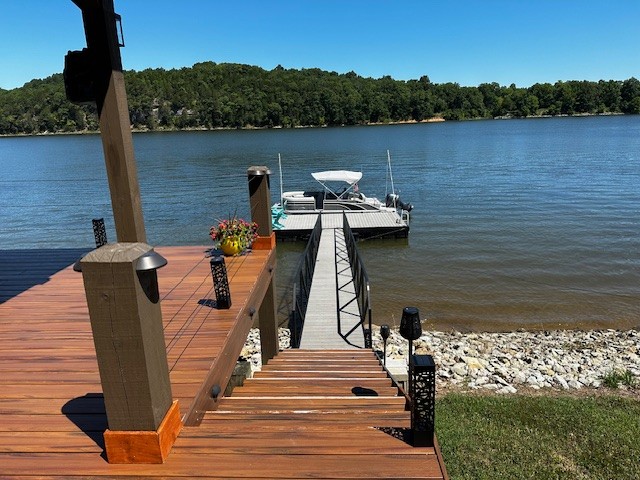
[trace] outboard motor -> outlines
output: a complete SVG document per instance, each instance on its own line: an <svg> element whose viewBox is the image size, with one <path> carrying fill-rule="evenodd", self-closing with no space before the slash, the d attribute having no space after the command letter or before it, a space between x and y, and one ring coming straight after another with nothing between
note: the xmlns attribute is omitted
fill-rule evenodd
<svg viewBox="0 0 640 480"><path fill-rule="evenodd" d="M385 205L388 207L400 208L405 211L409 212L413 209L413 205L409 203L402 202L397 194L390 193L386 195L385 201Z"/></svg>

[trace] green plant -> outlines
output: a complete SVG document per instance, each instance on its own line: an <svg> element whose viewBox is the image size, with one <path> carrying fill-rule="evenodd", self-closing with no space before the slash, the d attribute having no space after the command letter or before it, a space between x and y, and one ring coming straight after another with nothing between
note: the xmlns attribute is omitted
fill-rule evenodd
<svg viewBox="0 0 640 480"><path fill-rule="evenodd" d="M226 240L232 240L238 242L243 249L250 247L253 242L258 236L257 232L258 226L256 222L248 222L243 219L235 217L235 215L227 219L218 221L218 224L210 227L209 234L213 241L221 243Z"/></svg>
<svg viewBox="0 0 640 480"><path fill-rule="evenodd" d="M622 380L622 384L628 387L633 388L637 386L637 380L633 373L629 370L628 369L623 372L621 382Z"/></svg>
<svg viewBox="0 0 640 480"><path fill-rule="evenodd" d="M609 388L615 389L619 388L621 384L631 388L637 387L637 380L633 373L628 369L624 371L616 370L612 370L603 376L603 385Z"/></svg>

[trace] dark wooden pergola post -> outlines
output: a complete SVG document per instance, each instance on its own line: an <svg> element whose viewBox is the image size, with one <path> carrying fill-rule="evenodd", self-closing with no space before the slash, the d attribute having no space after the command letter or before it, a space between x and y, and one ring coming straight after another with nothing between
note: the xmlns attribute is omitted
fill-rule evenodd
<svg viewBox="0 0 640 480"><path fill-rule="evenodd" d="M104 245L84 257L81 262L85 290L103 391L109 428L104 435L107 458L110 463L163 463L182 427L178 402L172 400L156 273L154 268L149 268L148 260L154 253L146 239L121 60L113 0L72 0L82 11L88 48L81 53L86 64L83 72L88 78L86 101L96 100L118 243Z"/></svg>
<svg viewBox="0 0 640 480"><path fill-rule="evenodd" d="M247 171L250 199L251 219L258 224L258 237L253 245L254 250L275 248L275 234L272 230L270 187L269 176L271 172L266 166L252 166ZM261 343L262 361L264 365L279 352L279 346L275 294L275 275L270 282L263 301L259 310L258 315Z"/></svg>
<svg viewBox="0 0 640 480"><path fill-rule="evenodd" d="M83 20L88 49L92 60L92 79L99 120L117 238L118 242L147 242L142 211L126 93L117 32L116 17L113 0L72 0L82 11Z"/></svg>

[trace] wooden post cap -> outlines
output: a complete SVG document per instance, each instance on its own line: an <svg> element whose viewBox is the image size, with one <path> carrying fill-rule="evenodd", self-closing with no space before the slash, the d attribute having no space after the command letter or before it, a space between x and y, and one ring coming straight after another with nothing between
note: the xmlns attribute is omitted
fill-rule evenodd
<svg viewBox="0 0 640 480"><path fill-rule="evenodd" d="M118 243L105 244L102 248L94 250L86 254L81 260L81 264L92 263L131 263L154 249L146 243L134 242L122 242Z"/></svg>
<svg viewBox="0 0 640 480"><path fill-rule="evenodd" d="M257 176L270 175L271 173L270 169L266 166L252 166L247 169L247 175L250 176Z"/></svg>

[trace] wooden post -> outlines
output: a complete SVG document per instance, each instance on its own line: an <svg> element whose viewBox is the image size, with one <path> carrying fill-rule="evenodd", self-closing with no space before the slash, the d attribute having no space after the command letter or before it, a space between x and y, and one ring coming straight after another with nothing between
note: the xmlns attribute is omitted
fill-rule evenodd
<svg viewBox="0 0 640 480"><path fill-rule="evenodd" d="M156 269L139 270L138 259L152 251L151 246L141 243L115 243L106 245L87 254L81 262L84 283L109 427L104 437L108 460L112 463L163 463L181 427L179 410L176 402L172 402L172 397L159 298Z"/></svg>
<svg viewBox="0 0 640 480"><path fill-rule="evenodd" d="M271 205L269 176L271 172L266 166L252 166L247 171L250 200L251 216L252 221L258 223L258 238L253 245L253 249L275 249L275 235L272 231ZM264 365L279 352L279 346L275 294L275 280L273 276L258 312L258 318L261 342L262 361Z"/></svg>
<svg viewBox="0 0 640 480"><path fill-rule="evenodd" d="M146 243L146 238L133 145L113 0L72 0L82 11L91 81L89 97L96 101L116 231L118 243L108 244L86 255L81 262L82 271L109 426L104 435L107 458L110 463L162 463L168 454L182 426L178 404L172 400L158 291L156 270L138 267L138 260L153 250Z"/></svg>
<svg viewBox="0 0 640 480"><path fill-rule="evenodd" d="M126 93L119 46L113 0L72 0L81 8L87 43L93 64L93 85L99 120L117 238L118 242L146 242L146 235L142 211Z"/></svg>
<svg viewBox="0 0 640 480"><path fill-rule="evenodd" d="M279 351L279 343L277 319L275 304L275 278L272 277L258 312L258 319L260 332L261 346L261 356L262 362L265 366L270 359L276 356Z"/></svg>

